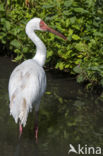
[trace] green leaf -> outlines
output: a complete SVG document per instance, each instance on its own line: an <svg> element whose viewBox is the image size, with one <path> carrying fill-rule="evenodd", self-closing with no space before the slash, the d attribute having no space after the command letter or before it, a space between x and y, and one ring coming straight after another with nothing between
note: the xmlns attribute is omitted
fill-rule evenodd
<svg viewBox="0 0 103 156"><path fill-rule="evenodd" d="M85 3L86 3L88 8L92 7L90 8L92 8L94 4L94 1L92 0L86 0Z"/></svg>
<svg viewBox="0 0 103 156"><path fill-rule="evenodd" d="M75 23L76 19L75 15L74 17L71 17L70 19L70 23L73 24Z"/></svg>
<svg viewBox="0 0 103 156"><path fill-rule="evenodd" d="M74 0L67 0L66 2L65 0L64 6L66 7L70 7L72 5L73 1Z"/></svg>
<svg viewBox="0 0 103 156"><path fill-rule="evenodd" d="M70 20L68 19L66 19L66 24L65 22L66 26L67 28L70 24Z"/></svg>
<svg viewBox="0 0 103 156"><path fill-rule="evenodd" d="M21 61L21 60L23 57L23 55L19 55L12 61L15 62Z"/></svg>
<svg viewBox="0 0 103 156"><path fill-rule="evenodd" d="M72 28L79 30L80 30L80 25L72 25Z"/></svg>
<svg viewBox="0 0 103 156"><path fill-rule="evenodd" d="M3 32L0 32L0 40L2 40L7 34Z"/></svg>
<svg viewBox="0 0 103 156"><path fill-rule="evenodd" d="M10 44L11 45L17 48L20 48L21 47L21 43L17 40L15 39L11 41Z"/></svg>
<svg viewBox="0 0 103 156"><path fill-rule="evenodd" d="M64 69L64 62L60 62L56 64L56 68L60 68L58 69L62 70Z"/></svg>
<svg viewBox="0 0 103 156"><path fill-rule="evenodd" d="M75 40L80 40L80 37L78 35L74 34L73 36L72 34L72 38Z"/></svg>
<svg viewBox="0 0 103 156"><path fill-rule="evenodd" d="M78 13L88 13L88 11L83 9L84 8L73 8L74 11Z"/></svg>
<svg viewBox="0 0 103 156"><path fill-rule="evenodd" d="M53 51L48 51L47 54L47 58L51 57L53 55Z"/></svg>
<svg viewBox="0 0 103 156"><path fill-rule="evenodd" d="M9 31L11 27L11 23L9 21L5 21L5 26L8 31Z"/></svg>
<svg viewBox="0 0 103 156"><path fill-rule="evenodd" d="M69 68L70 64L66 64L65 67L65 68Z"/></svg>
<svg viewBox="0 0 103 156"><path fill-rule="evenodd" d="M6 29L6 30L10 30L11 26L11 25L10 21L6 20L5 18L1 18L1 22Z"/></svg>
<svg viewBox="0 0 103 156"><path fill-rule="evenodd" d="M5 11L4 4L0 4L0 11Z"/></svg>
<svg viewBox="0 0 103 156"><path fill-rule="evenodd" d="M72 12L67 11L63 11L63 14L67 16L72 15Z"/></svg>
<svg viewBox="0 0 103 156"><path fill-rule="evenodd" d="M103 37L103 33L99 32L94 32L94 36L96 36Z"/></svg>
<svg viewBox="0 0 103 156"><path fill-rule="evenodd" d="M58 97L58 101L62 104L63 102L63 98L62 97Z"/></svg>
<svg viewBox="0 0 103 156"><path fill-rule="evenodd" d="M11 34L16 35L19 33L20 33L21 29L19 28L21 27L16 26L18 27L14 27L11 31ZM22 34L20 34L20 35L21 35Z"/></svg>
<svg viewBox="0 0 103 156"><path fill-rule="evenodd" d="M82 68L79 66L77 66L73 68L74 72L77 73L81 73L82 72Z"/></svg>
<svg viewBox="0 0 103 156"><path fill-rule="evenodd" d="M28 53L29 49L28 47L24 47L23 49L23 53Z"/></svg>
<svg viewBox="0 0 103 156"><path fill-rule="evenodd" d="M52 8L56 5L52 4L48 4L50 5L43 5L43 8L50 9L48 8Z"/></svg>
<svg viewBox="0 0 103 156"><path fill-rule="evenodd" d="M77 78L77 82L80 83L84 81L84 79L82 75L79 75Z"/></svg>
<svg viewBox="0 0 103 156"><path fill-rule="evenodd" d="M0 21L3 25L4 24L6 20L5 18L1 18Z"/></svg>
<svg viewBox="0 0 103 156"><path fill-rule="evenodd" d="M72 39L72 35L70 35L67 37L68 41L71 41Z"/></svg>
<svg viewBox="0 0 103 156"><path fill-rule="evenodd" d="M47 95L51 95L51 92L47 91L46 93Z"/></svg>
<svg viewBox="0 0 103 156"><path fill-rule="evenodd" d="M14 52L18 54L20 54L21 50L19 49L15 49ZM11 49L14 49L12 47L11 45Z"/></svg>
<svg viewBox="0 0 103 156"><path fill-rule="evenodd" d="M73 33L73 29L69 29L69 35L72 35Z"/></svg>
<svg viewBox="0 0 103 156"><path fill-rule="evenodd" d="M87 48L85 44L81 42L80 42L76 44L75 47L77 50L81 52L82 51L88 50L87 49Z"/></svg>
<svg viewBox="0 0 103 156"><path fill-rule="evenodd" d="M99 70L99 67L97 66L91 66L93 67L88 67L88 70L97 71Z"/></svg>

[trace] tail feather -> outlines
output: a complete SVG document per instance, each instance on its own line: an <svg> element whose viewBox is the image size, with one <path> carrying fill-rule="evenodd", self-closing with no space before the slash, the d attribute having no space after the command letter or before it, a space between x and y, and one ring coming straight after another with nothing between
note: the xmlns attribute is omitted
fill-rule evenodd
<svg viewBox="0 0 103 156"><path fill-rule="evenodd" d="M25 98L18 96L20 97L16 96L13 95L13 98L11 98L10 105L10 113L13 117L16 123L18 122L18 120L19 118L21 123L24 127L26 124L27 118L29 109L28 106L28 104Z"/></svg>

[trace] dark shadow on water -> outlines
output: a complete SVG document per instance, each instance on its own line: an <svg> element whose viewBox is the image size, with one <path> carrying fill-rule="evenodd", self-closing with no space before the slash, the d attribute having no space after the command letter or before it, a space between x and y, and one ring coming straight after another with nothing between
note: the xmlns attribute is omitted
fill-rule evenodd
<svg viewBox="0 0 103 156"><path fill-rule="evenodd" d="M14 152L14 156L28 155L26 154L30 155L29 154L31 155L31 151L32 151L32 155L35 156L40 156L39 151L38 144L34 141L36 140L32 140L30 144L32 144L32 150L30 146L29 145L29 149L28 152L26 148L25 153L24 151L23 153L23 148L25 148L24 146L24 142L22 138L20 138L20 140L19 138ZM29 144L29 141L28 142ZM29 151L30 151L30 152L29 153Z"/></svg>
<svg viewBox="0 0 103 156"><path fill-rule="evenodd" d="M23 134L20 140L18 140L18 126L13 119L9 114L8 86L8 80L11 73L15 66L8 58L0 58L0 117L0 156L59 156L68 156L69 146L71 144L77 149L80 143L82 147L86 145L96 147L98 146L103 148L103 103L97 95L92 93L88 93L79 85L75 81L72 77L69 77L62 74L57 73L53 73L47 72L47 77L48 83L46 92L41 101L40 109L39 114L39 137L38 144L35 143L34 132L34 111L31 113L29 115L26 127L23 130ZM76 155L76 154L70 153L70 156Z"/></svg>
<svg viewBox="0 0 103 156"><path fill-rule="evenodd" d="M19 142L16 147L16 149L14 155L15 156L20 156L20 142Z"/></svg>

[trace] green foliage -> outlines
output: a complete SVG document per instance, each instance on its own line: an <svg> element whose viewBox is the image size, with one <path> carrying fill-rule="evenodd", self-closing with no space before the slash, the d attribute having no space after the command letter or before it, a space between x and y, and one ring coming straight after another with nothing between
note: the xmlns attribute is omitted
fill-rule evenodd
<svg viewBox="0 0 103 156"><path fill-rule="evenodd" d="M5 7L3 3L0 4L0 42L8 49L16 54L14 60L15 61L19 61L30 58L35 54L35 48L32 42L28 38L25 33L25 25L31 18L35 17L39 17L45 21L49 25L53 28L56 29L65 35L68 39L67 41L63 41L63 40L49 33L44 33L38 32L38 34L42 40L43 40L47 47L47 59L46 64L55 68L61 70L68 72L72 74L78 74L77 79L78 82L89 81L91 85L99 84L103 86L103 74L102 70L103 62L103 18L103 4L102 0L65 0L65 2L61 0L51 0L43 1L45 0L35 1L29 1L30 3L34 3L35 7L29 8L24 5L24 1L22 1L21 6L17 0L12 0L12 9L5 10ZM10 4L9 0L7 4Z"/></svg>

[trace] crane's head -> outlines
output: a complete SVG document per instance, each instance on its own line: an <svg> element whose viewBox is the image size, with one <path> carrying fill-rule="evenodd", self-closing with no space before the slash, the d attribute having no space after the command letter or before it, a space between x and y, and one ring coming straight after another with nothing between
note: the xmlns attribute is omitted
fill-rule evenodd
<svg viewBox="0 0 103 156"><path fill-rule="evenodd" d="M57 31L49 27L44 21L39 18L34 18L32 19L27 23L26 27L26 31L32 31L30 30L34 31L35 30L48 31L64 39L64 40L68 39L66 37Z"/></svg>

